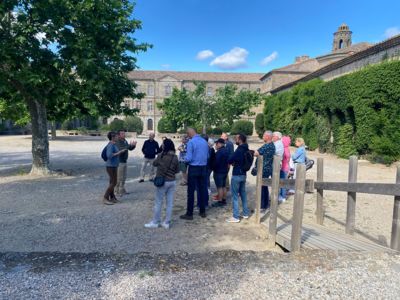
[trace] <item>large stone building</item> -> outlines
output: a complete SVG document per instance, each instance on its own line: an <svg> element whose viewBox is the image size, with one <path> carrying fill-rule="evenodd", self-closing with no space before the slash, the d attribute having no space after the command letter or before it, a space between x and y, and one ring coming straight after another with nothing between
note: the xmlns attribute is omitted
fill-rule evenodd
<svg viewBox="0 0 400 300"><path fill-rule="evenodd" d="M334 34L332 52L312 58L306 55L296 57L294 63L290 65L270 71L261 78L262 84L262 92L267 94L276 89L284 85L291 83L335 62L339 61L371 47L372 45L365 42L354 44L352 44L352 33L346 24L342 24Z"/></svg>
<svg viewBox="0 0 400 300"><path fill-rule="evenodd" d="M144 98L140 100L132 99L128 99L124 102L131 108L136 108L140 109L139 117L142 119L144 126L144 133L153 132L157 132L157 126L158 122L162 116L162 112L157 107L156 103L164 101L162 100L171 95L173 88L193 90L195 81L201 81L206 83L206 93L210 96L214 94L217 89L228 84L234 84L240 89L246 89L256 91L260 91L261 86L260 77L264 74L260 73L240 73L196 72L157 71L132 71L127 76L137 84L137 91L145 94Z"/></svg>

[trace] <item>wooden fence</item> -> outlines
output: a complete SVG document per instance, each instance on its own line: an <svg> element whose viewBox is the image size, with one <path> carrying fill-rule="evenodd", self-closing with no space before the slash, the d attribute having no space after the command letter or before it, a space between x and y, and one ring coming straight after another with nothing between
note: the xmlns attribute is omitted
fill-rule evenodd
<svg viewBox="0 0 400 300"><path fill-rule="evenodd" d="M277 232L277 217L279 188L284 188L295 189L292 224L291 243L291 247L292 251L299 251L301 244L302 227L304 204L304 196L306 192L310 192L317 191L316 212L316 223L323 226L324 216L324 190L347 192L347 200L346 223L345 230L346 234L353 235L355 230L355 218L357 193L388 195L394 196L394 204L392 220L391 242L390 247L395 250L400 251L400 166L397 167L396 183L391 184L385 183L361 183L357 182L357 178L358 160L356 156L350 157L349 164L348 182L329 182L323 181L323 158L318 158L317 163L317 182L306 178L306 173L305 166L301 164L297 164L296 175L296 180L290 179L279 179L281 157L275 155L273 165L273 172L272 179L262 179L262 172L263 158L259 157L257 166L258 170L256 184L256 200L255 219L256 223L260 223L261 219L260 210L262 186L271 186L270 199L269 240L270 246L275 245Z"/></svg>

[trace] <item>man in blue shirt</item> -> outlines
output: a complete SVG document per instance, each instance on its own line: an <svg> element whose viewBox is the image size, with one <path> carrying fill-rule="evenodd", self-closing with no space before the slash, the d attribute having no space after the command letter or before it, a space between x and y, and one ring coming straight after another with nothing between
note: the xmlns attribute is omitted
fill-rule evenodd
<svg viewBox="0 0 400 300"><path fill-rule="evenodd" d="M207 141L196 133L195 129L190 128L186 131L190 139L187 145L187 151L185 159L186 163L189 165L188 170L188 178L187 201L187 212L179 218L189 220L193 220L194 196L197 186L197 191L198 203L200 207L200 216L204 218L206 217L205 206L208 195L207 186L207 163L209 148Z"/></svg>

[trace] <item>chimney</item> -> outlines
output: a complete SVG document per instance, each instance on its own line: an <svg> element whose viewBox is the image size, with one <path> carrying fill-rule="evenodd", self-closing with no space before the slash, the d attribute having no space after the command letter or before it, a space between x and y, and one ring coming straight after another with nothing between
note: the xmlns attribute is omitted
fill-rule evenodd
<svg viewBox="0 0 400 300"><path fill-rule="evenodd" d="M298 63L303 62L310 59L311 58L307 55L301 55L303 56L299 56L295 57L295 63Z"/></svg>

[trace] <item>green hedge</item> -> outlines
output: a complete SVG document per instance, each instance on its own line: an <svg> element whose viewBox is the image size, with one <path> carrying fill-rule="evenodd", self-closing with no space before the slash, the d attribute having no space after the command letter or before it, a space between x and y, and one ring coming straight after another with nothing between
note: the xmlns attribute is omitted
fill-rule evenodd
<svg viewBox="0 0 400 300"><path fill-rule="evenodd" d="M241 120L234 122L231 130L231 134L237 134L241 133L247 135L252 135L253 131L253 126L252 122L244 120Z"/></svg>
<svg viewBox="0 0 400 300"><path fill-rule="evenodd" d="M278 130L293 136L302 136L311 149L319 148L322 152L326 151L335 153L342 157L347 157L352 154L364 155L372 160L389 164L400 159L400 148L398 144L400 136L400 61L391 61L367 67L359 71L338 78L328 82L324 82L318 79L296 85L291 90L267 97L265 102L264 115L264 128Z"/></svg>
<svg viewBox="0 0 400 300"><path fill-rule="evenodd" d="M125 129L129 132L135 132L140 135L143 131L143 123L139 116L129 116L124 119L124 129Z"/></svg>
<svg viewBox="0 0 400 300"><path fill-rule="evenodd" d="M176 133L177 131L177 127L175 122L164 117L159 120L157 128L158 128L158 132L163 133Z"/></svg>

